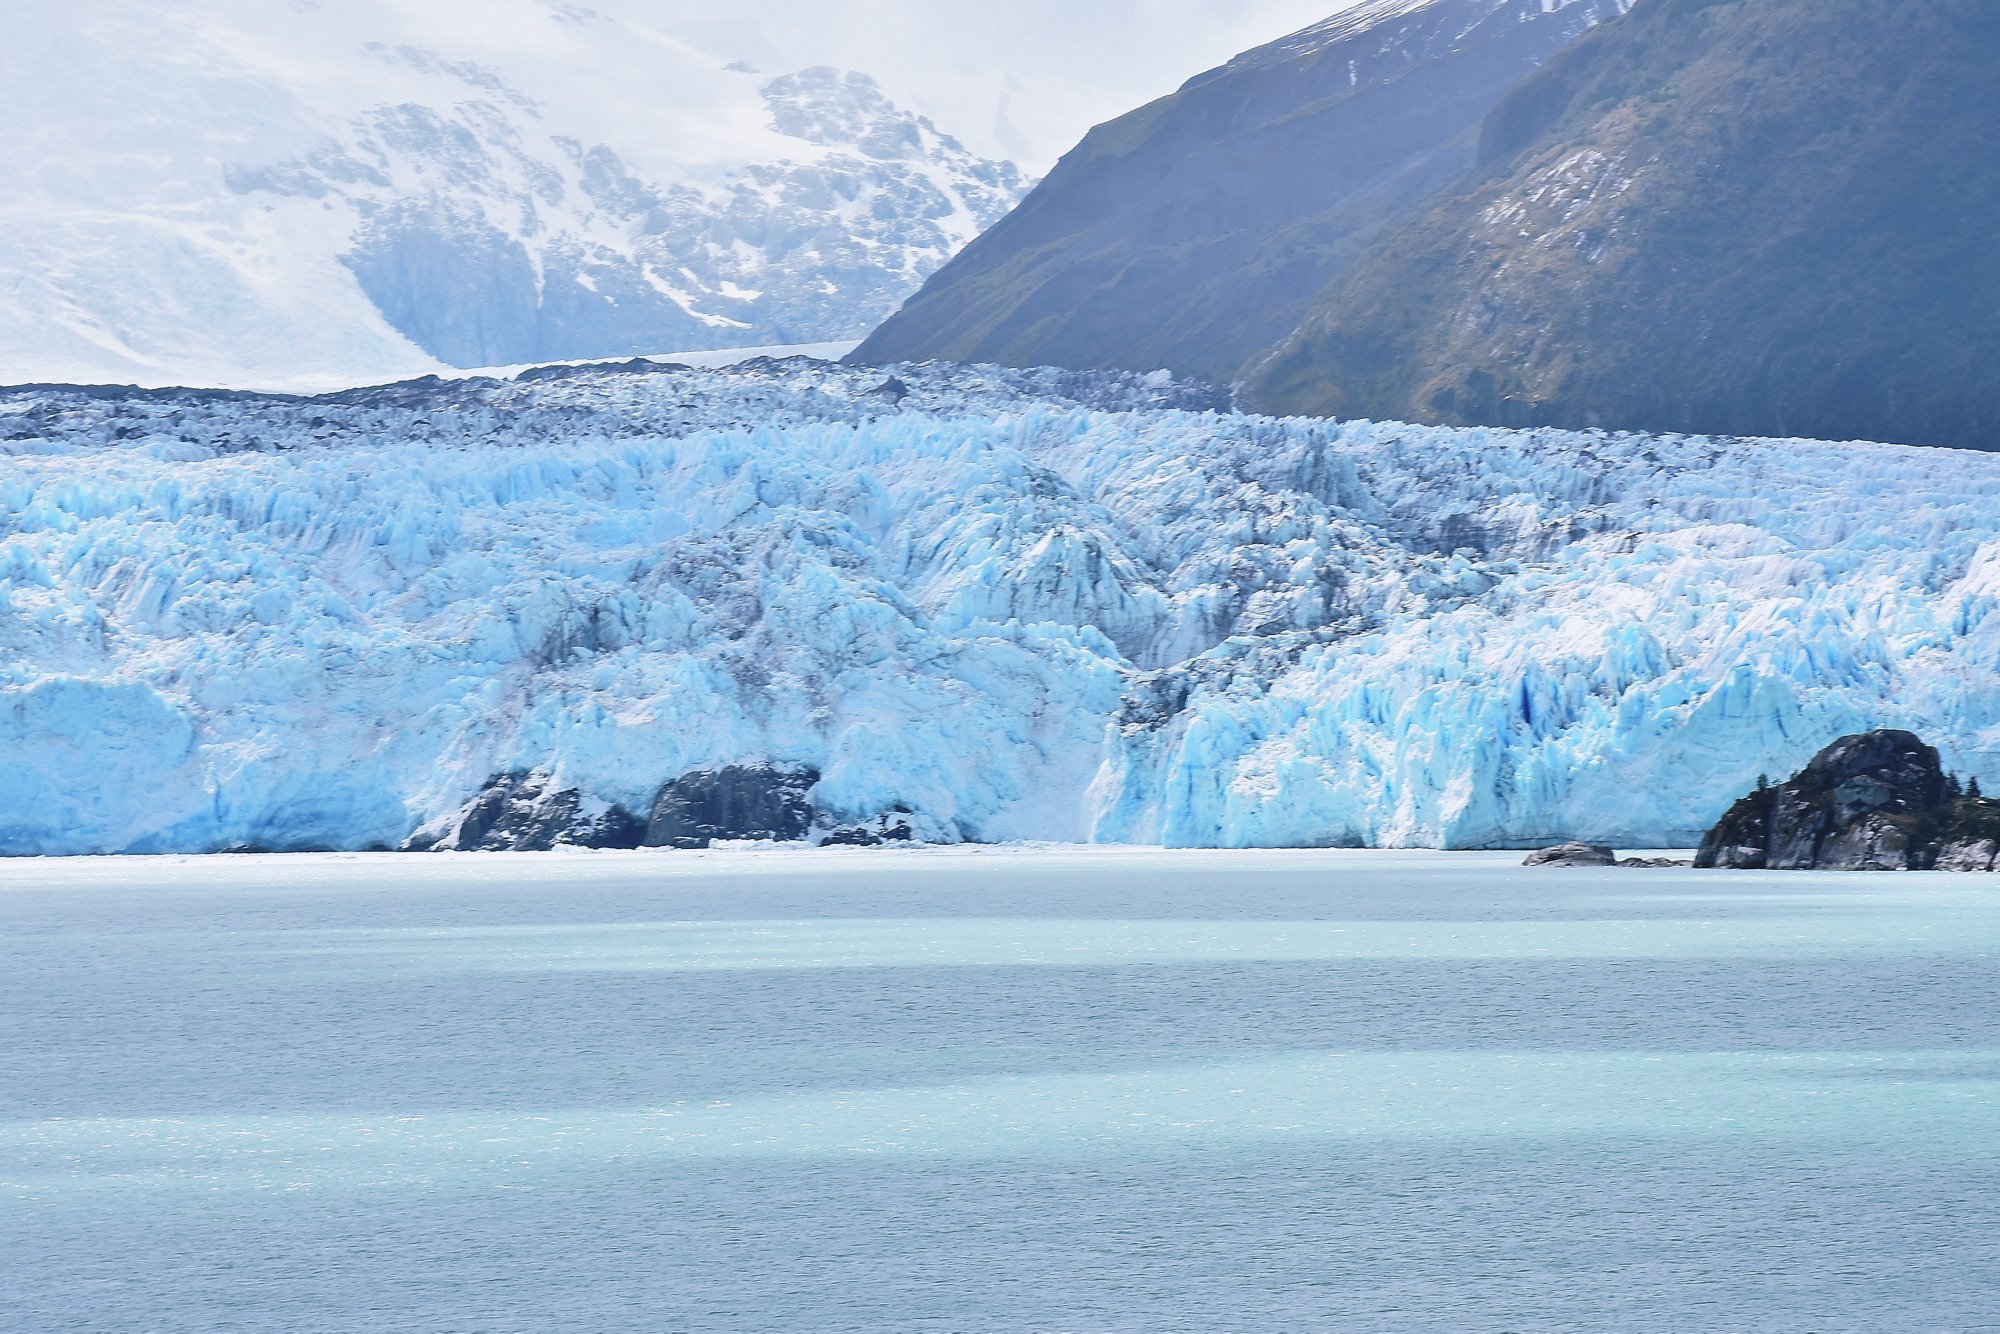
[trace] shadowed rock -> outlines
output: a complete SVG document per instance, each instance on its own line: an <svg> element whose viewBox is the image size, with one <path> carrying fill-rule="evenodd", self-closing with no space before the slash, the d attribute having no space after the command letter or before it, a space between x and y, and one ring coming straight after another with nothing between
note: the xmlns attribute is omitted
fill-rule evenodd
<svg viewBox="0 0 2000 1334"><path fill-rule="evenodd" d="M405 850L471 851L546 851L561 847L633 849L641 845L645 824L622 807L588 798L577 789L553 790L549 775L517 771L494 776L441 836L419 835L408 843Z"/></svg>
<svg viewBox="0 0 2000 1334"><path fill-rule="evenodd" d="M833 829L818 839L821 847L840 846L877 847L890 843L907 842L914 840L914 830L909 818L910 812L900 809L865 822Z"/></svg>
<svg viewBox="0 0 2000 1334"><path fill-rule="evenodd" d="M1523 864L1532 867L1609 867L1619 865L1616 852L1609 847L1582 843L1569 843L1533 852Z"/></svg>
<svg viewBox="0 0 2000 1334"><path fill-rule="evenodd" d="M656 798L643 843L648 847L706 848L715 840L761 840L794 841L805 839L814 821L810 793L820 780L818 771L807 769L789 770L763 766L732 766L717 770L692 772L665 784Z"/></svg>

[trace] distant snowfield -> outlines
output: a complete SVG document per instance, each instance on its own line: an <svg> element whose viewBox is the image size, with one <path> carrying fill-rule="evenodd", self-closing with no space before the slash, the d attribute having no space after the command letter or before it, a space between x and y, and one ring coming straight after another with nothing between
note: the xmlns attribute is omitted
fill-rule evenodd
<svg viewBox="0 0 2000 1334"><path fill-rule="evenodd" d="M662 783L698 769L761 762L819 771L814 803L834 823L902 813L927 842L1055 841L1237 847L1520 847L1582 837L1630 848L1689 845L1762 773L1788 774L1834 737L1875 726L1907 726L1940 745L1952 769L2000 782L2000 456L1892 447L1282 421L1215 412L1213 392L1152 377L936 366L898 368L909 397L882 396L883 371L796 360L709 371L659 369L393 387L313 401L43 391L0 395L0 851L33 854L393 847L458 810L497 774L534 771L595 801L645 813Z"/></svg>
<svg viewBox="0 0 2000 1334"><path fill-rule="evenodd" d="M1024 193L1016 168L980 157L892 100L863 73L743 67L636 20L551 0L344 0L338 4L224 0L17 0L0 51L0 120L35 129L0 140L0 383L103 383L314 392L474 366L860 338Z"/></svg>

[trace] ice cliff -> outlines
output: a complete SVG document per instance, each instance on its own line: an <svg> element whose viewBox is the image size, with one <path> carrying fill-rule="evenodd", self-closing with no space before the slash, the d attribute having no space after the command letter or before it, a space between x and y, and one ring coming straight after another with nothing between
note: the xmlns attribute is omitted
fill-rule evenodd
<svg viewBox="0 0 2000 1334"><path fill-rule="evenodd" d="M902 819L931 840L1086 839L1196 845L1537 846L1572 836L1631 846L1693 843L1762 772L1787 773L1835 737L1886 724L1923 733L1959 773L2000 774L2000 458L1883 446L1348 424L1238 416L1166 377L934 367L882 372L790 360L721 371L581 369L294 399L180 391L15 390L0 396L0 850L11 854L392 846L453 821L498 774L567 795L576 810L647 812L662 785L693 772L760 763L819 775L811 803L826 822Z"/></svg>

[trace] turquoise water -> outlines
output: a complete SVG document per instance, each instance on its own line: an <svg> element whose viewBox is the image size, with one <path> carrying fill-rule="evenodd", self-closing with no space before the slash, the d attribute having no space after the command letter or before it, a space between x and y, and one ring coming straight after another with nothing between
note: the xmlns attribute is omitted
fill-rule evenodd
<svg viewBox="0 0 2000 1334"><path fill-rule="evenodd" d="M1521 870L1512 856L1343 853L1198 854L1096 851L129 860L0 864L0 1329L837 1330L2000 1330L2000 893L1984 878Z"/></svg>

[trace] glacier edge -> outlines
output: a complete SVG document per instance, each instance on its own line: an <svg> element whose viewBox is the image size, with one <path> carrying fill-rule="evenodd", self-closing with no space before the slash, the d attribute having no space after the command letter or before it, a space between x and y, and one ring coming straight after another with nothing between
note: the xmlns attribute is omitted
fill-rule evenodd
<svg viewBox="0 0 2000 1334"><path fill-rule="evenodd" d="M1786 772L1838 734L1892 724L1925 734L1964 773L2000 775L2000 517L1991 512L2000 461L1983 455L1856 444L1445 429L1236 416L1206 391L1152 377L936 366L897 368L907 399L878 393L884 373L793 359L708 372L656 367L405 385L312 399L51 389L0 391L0 760L0 853L39 854L393 846L465 805L493 775L528 772L637 812L679 774L744 761L811 767L828 820L864 820L901 807L932 841L1086 840L1196 846L1522 847L1574 836L1638 847L1689 845L1760 772Z"/></svg>

